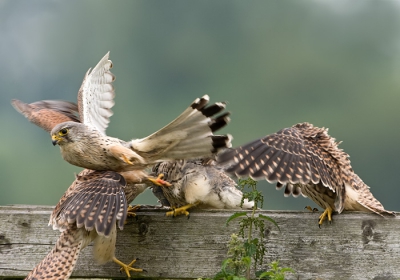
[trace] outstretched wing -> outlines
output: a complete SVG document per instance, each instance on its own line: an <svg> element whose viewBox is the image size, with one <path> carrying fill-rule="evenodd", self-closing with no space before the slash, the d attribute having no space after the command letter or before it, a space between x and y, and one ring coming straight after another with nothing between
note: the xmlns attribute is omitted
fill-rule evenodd
<svg viewBox="0 0 400 280"><path fill-rule="evenodd" d="M124 190L126 183L125 178L118 173L111 171L102 171L84 170L79 174L74 182L61 199L52 214L50 221L54 228L58 228L64 224L76 223L78 228L84 226L87 231L95 229L99 235L108 236L117 220L120 229L122 229L127 215L127 204Z"/></svg>
<svg viewBox="0 0 400 280"><path fill-rule="evenodd" d="M19 100L13 99L11 103L16 110L22 114L31 122L42 128L48 132L50 132L54 126L58 125L57 124L69 121L79 122L78 111L78 106L74 103L65 101L57 100L44 100L28 104L23 102Z"/></svg>
<svg viewBox="0 0 400 280"><path fill-rule="evenodd" d="M115 76L109 71L112 67L112 63L109 59L109 51L92 70L88 69L78 93L78 105L81 122L88 126L95 128L104 134L109 122L109 119L113 113L111 109L114 105L115 92L112 83L115 79Z"/></svg>
<svg viewBox="0 0 400 280"><path fill-rule="evenodd" d="M299 184L303 185L307 185L311 184L316 185L321 182L324 187L327 187L338 194L339 203L342 209L344 197L342 195L344 188L344 180L350 181L345 170L352 171L348 155L338 148L334 138L329 136L326 129L316 127L307 123L301 123L266 136L234 149L228 150L220 155L218 159L219 163L228 165L226 172L232 173L240 177L249 176L255 179L265 179L270 182L277 182L279 186L288 184L290 186Z"/></svg>

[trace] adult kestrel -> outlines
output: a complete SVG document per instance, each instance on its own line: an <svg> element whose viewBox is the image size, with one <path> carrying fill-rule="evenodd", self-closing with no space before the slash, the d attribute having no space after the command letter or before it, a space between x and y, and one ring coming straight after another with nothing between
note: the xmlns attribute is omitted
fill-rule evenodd
<svg viewBox="0 0 400 280"><path fill-rule="evenodd" d="M210 98L206 95L197 99L179 116L163 128L147 137L126 142L119 139L107 136L105 132L109 122L109 118L112 114L111 108L115 105L113 100L115 95L112 83L116 78L110 71L112 64L107 53L93 69L89 69L85 76L78 94L78 109L80 122L70 121L60 123L53 128L50 133L54 145L59 145L64 159L74 165L94 170L111 170L116 172L134 170L141 170L152 165L157 162L166 160L192 158L202 156L209 156L223 148L230 147L231 135L213 135L213 132L225 126L229 121L228 112L215 116L225 109L225 103L217 103L207 106Z"/></svg>
<svg viewBox="0 0 400 280"><path fill-rule="evenodd" d="M130 179L129 175L132 171L124 173L125 177L118 173L111 171L96 171L85 169L77 175L75 180L65 193L56 206L50 218L49 224L62 232L54 247L50 252L30 273L26 279L68 279L73 271L81 250L94 241L93 254L96 260L100 264L113 261L122 267L130 278L130 271L139 272L144 270L133 268L134 260L128 265L115 258L115 248L117 233L116 223L122 230L127 214L127 206L133 201L135 197L146 189L146 184L134 184L127 182L124 178Z"/></svg>
<svg viewBox="0 0 400 280"><path fill-rule="evenodd" d="M131 267L134 262L126 265L114 257L117 220L121 229L126 216L128 204L148 186L140 183L147 182L147 174L141 170L137 170L118 173L111 171L96 171L85 169L78 176L57 205L50 219L50 223L54 229L58 229L62 232L53 250L35 268L29 275L27 279L68 279L73 270L80 251L95 239L95 249L94 256L102 263L112 260L120 265L129 276L129 270L140 271ZM67 120L77 120L76 117L78 109L76 104L64 101L43 101L27 104L17 100L13 100L12 105L29 120L49 132L56 125Z"/></svg>
<svg viewBox="0 0 400 280"><path fill-rule="evenodd" d="M240 190L236 188L237 184L222 170L215 165L215 161L210 158L188 160L168 161L157 163L153 168L154 175L164 174L164 179L169 182L172 186L153 186L153 192L157 195L161 202L166 200L168 204L163 206L171 206L174 210L167 212L166 216L189 215L188 209L192 207L202 208L225 209L250 209L254 206L254 202L250 202L246 199L241 203L243 194Z"/></svg>
<svg viewBox="0 0 400 280"><path fill-rule="evenodd" d="M373 196L368 187L354 172L351 166L348 154L338 147L339 143L328 134L328 129L315 127L308 123L300 123L288 128L283 129L275 133L271 134L234 149L230 149L220 154L218 160L219 164L228 165L226 171L240 177L249 176L254 179L265 179L269 182L276 182L278 190L285 185L285 196L292 195L297 196L301 194L308 197L325 210L318 221L320 226L326 217L331 221L331 216L333 211L340 213L344 210L371 212L379 214L395 214L392 212L385 210L381 203Z"/></svg>

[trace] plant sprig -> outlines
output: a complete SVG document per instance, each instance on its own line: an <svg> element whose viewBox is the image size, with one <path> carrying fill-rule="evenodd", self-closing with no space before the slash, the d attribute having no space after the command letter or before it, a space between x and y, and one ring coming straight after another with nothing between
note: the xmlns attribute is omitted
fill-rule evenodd
<svg viewBox="0 0 400 280"><path fill-rule="evenodd" d="M237 212L233 214L226 220L226 226L233 220L240 218L239 225L239 230L238 234L232 234L228 247L228 251L227 258L222 262L221 271L213 279L218 280L222 279L229 280L243 280L250 279L252 260L255 269L257 265L263 265L263 256L265 255L266 249L264 242L265 222L271 222L281 231L275 220L265 215L261 214L256 215L256 210L263 205L263 194L257 190L257 182L250 178L246 179L240 179L238 183L239 188L242 190L243 194L241 205L243 205L245 198L249 201L253 201L254 205L251 212ZM279 280L283 279L286 272L295 272L290 268L279 268L279 262L271 262L271 270L257 272L258 279L264 279ZM253 237L253 232L257 232L259 237Z"/></svg>

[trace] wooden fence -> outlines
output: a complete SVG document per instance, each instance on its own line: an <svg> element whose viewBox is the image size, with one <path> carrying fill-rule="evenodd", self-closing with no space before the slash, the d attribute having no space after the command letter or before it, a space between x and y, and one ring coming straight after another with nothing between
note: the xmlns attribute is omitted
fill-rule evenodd
<svg viewBox="0 0 400 280"><path fill-rule="evenodd" d="M267 251L265 258L266 263L276 260L280 261L281 266L291 267L296 273L287 275L287 279L400 279L400 217L392 217L382 218L377 215L353 212L334 215L332 224L325 223L320 230L317 223L319 213L286 211L259 211L274 219L279 224L281 232L270 222L265 230ZM148 270L140 274L133 273L134 278L182 279L187 278L212 277L218 272L227 252L227 243L231 234L238 230L237 221L228 226L224 224L233 211L193 210L189 219L183 216L174 218L165 217L165 211L157 209L139 211L136 219L129 219L123 231L118 232L117 250L116 255L121 261L129 262L134 258L139 258L136 266ZM52 248L59 235L59 231L54 231L46 225L53 207L41 206L14 205L0 207L0 279L23 278ZM93 260L90 246L85 248L80 256L72 278L125 278L116 264L97 265Z"/></svg>

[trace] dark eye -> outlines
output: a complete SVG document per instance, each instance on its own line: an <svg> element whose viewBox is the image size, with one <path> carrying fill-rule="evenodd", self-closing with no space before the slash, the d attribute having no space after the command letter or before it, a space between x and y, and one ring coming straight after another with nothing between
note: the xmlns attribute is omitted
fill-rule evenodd
<svg viewBox="0 0 400 280"><path fill-rule="evenodd" d="M68 133L68 129L64 128L60 130L59 133L60 136L64 136Z"/></svg>

